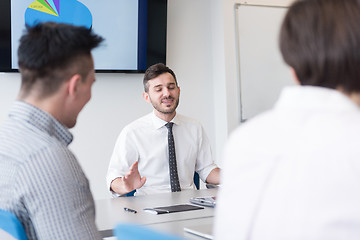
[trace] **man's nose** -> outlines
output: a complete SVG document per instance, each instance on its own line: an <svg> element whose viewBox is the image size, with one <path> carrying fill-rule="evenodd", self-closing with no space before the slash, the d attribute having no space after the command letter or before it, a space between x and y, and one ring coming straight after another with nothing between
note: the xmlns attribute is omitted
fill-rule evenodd
<svg viewBox="0 0 360 240"><path fill-rule="evenodd" d="M163 96L167 96L166 97L170 95L170 91L166 88L164 88L163 91Z"/></svg>

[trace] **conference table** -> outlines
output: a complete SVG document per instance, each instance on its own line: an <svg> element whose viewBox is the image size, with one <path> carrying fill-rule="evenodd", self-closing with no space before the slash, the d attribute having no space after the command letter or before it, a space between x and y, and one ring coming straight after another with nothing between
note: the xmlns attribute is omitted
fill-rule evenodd
<svg viewBox="0 0 360 240"><path fill-rule="evenodd" d="M181 236L186 239L204 239L184 231L184 227L189 227L202 224L210 224L213 222L214 214L214 208L210 207L204 207L204 209L163 214L152 214L143 210L143 209L148 208L161 207L182 204L190 204L189 200L193 197L199 197L216 196L217 192L217 188L210 188L212 189L189 190L184 190L180 192L163 193L143 196L125 197L105 199L95 201L96 213L96 221L98 228L104 239L114 239L112 230L120 223L133 223L149 227L156 230ZM124 208L132 209L138 211L136 213L125 211Z"/></svg>

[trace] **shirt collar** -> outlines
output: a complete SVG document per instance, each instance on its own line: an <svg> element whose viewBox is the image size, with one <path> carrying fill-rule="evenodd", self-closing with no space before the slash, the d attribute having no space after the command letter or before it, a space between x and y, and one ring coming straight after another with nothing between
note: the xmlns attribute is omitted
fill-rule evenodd
<svg viewBox="0 0 360 240"><path fill-rule="evenodd" d="M44 132L54 137L68 146L72 141L73 137L69 130L52 116L51 115L32 105L21 101L16 101L13 105L11 111L10 109L9 117L16 120L20 121L24 121L30 124Z"/></svg>
<svg viewBox="0 0 360 240"><path fill-rule="evenodd" d="M275 105L275 109L293 109L302 108L313 109L315 110L320 109L324 110L326 109L334 111L335 110L340 111L355 110L359 110L359 107L348 97L342 93L336 90L328 88L323 87L311 86L299 86L288 86L283 89L280 95L279 99Z"/></svg>
<svg viewBox="0 0 360 240"><path fill-rule="evenodd" d="M158 129L164 126L167 122L163 120L156 116L155 112L153 110L152 115L152 119L153 125L155 129ZM176 114L172 120L169 122L173 122L176 125L180 125L180 118L178 114Z"/></svg>

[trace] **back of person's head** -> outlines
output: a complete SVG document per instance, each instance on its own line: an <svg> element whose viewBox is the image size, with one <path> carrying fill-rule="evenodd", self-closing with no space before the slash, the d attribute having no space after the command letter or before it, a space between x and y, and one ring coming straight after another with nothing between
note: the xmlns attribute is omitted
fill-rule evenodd
<svg viewBox="0 0 360 240"><path fill-rule="evenodd" d="M149 67L145 72L144 79L143 78L144 91L147 92L149 91L148 81L157 77L162 74L166 73L170 73L174 78L177 86L177 82L175 73L168 67L162 63L158 63Z"/></svg>
<svg viewBox="0 0 360 240"><path fill-rule="evenodd" d="M75 74L80 74L84 80L92 65L88 63L92 61L91 56L91 50L99 45L103 40L103 38L95 34L90 30L85 28L66 24L48 22L42 23L32 27L27 26L26 33L21 37L18 52L19 64L22 80L22 84L21 89L23 94L27 95L35 86L41 97L46 97L56 92L60 85L70 77Z"/></svg>
<svg viewBox="0 0 360 240"><path fill-rule="evenodd" d="M360 20L360 4L358 0L298 0L291 5L284 19L280 34L280 46L281 52L286 63L294 69L299 81L303 85L307 85L320 86L334 89L339 88L348 93L356 92L360 92L360 30L359 26Z"/></svg>

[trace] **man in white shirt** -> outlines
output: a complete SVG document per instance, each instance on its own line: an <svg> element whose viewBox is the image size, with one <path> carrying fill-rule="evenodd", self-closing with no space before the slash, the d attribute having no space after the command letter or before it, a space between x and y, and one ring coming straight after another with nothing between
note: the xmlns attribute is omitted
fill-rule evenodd
<svg viewBox="0 0 360 240"><path fill-rule="evenodd" d="M215 239L249 239L299 240L360 239L360 110L360 32L359 28L360 16L360 2L356 0L303 0L294 2L287 12L280 32L280 47L284 60L291 68L295 79L301 86L288 87L283 90L278 101L273 109L260 115L240 126L231 136L226 146L224 157L222 177L222 186L219 193L216 212L215 229Z"/></svg>
<svg viewBox="0 0 360 240"><path fill-rule="evenodd" d="M123 195L136 189L136 195L150 194L171 191L169 168L168 130L165 124L170 122L173 123L172 131L175 144L175 150L178 180L180 184L180 189L196 189L193 180L194 172L197 172L202 180L211 184L219 184L219 169L215 164L213 160L209 141L200 123L192 119L176 113L176 109L179 102L180 89L177 83L176 77L173 71L162 63L151 66L147 69L144 76L144 89L143 98L149 103L151 103L154 109L152 113L134 121L123 129L118 138L111 158L107 175L107 183L108 189L116 195Z"/></svg>

